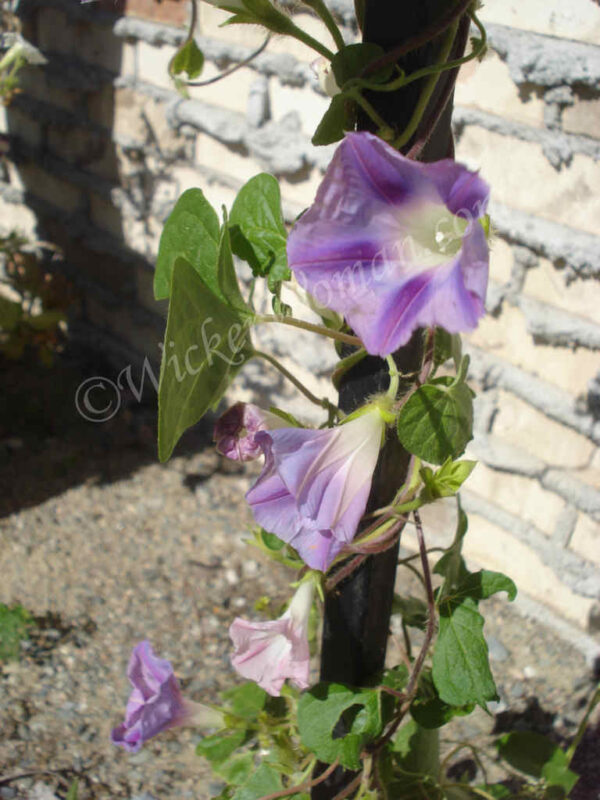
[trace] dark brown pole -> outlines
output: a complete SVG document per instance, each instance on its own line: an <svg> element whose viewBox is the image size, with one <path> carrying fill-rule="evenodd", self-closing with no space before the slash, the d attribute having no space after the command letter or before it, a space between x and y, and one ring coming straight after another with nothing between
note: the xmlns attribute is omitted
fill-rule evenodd
<svg viewBox="0 0 600 800"><path fill-rule="evenodd" d="M398 553L397 546L381 554L370 557L349 577L326 596L321 661L321 680L363 686L384 668ZM461 3L445 0L366 0L363 40L381 45L387 52L428 30ZM448 72L442 74L420 126L411 140L402 150L406 153L418 148L420 160L433 161L453 155L453 143L450 125L452 109L452 87L456 75ZM406 477L410 456L399 444L392 431L380 455L368 507L375 508L389 502ZM339 406L348 413L364 402L368 396L386 389L388 384L387 366L380 358L367 357L346 375L340 390ZM411 117L422 88L422 81L417 81L394 93L370 93L369 99L386 121L401 133ZM439 36L431 42L401 57L396 63L408 73L434 62L441 43ZM338 767L327 780L312 789L311 800L332 800L356 775ZM402 372L413 372L421 366L423 348L423 331L417 331L409 343L394 355ZM459 57L464 53L469 27L468 17L464 17L460 24L451 58ZM359 121L359 129L373 129L372 121L364 118ZM427 129L435 122L430 135Z"/></svg>

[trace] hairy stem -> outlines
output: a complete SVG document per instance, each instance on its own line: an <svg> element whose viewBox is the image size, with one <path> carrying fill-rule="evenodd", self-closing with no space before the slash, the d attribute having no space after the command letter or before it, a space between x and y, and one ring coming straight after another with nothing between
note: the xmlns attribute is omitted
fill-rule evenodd
<svg viewBox="0 0 600 800"><path fill-rule="evenodd" d="M331 412L338 418L341 413L340 409L332 403L326 398L319 399L298 379L284 366L274 357L268 353L259 350L255 350L254 355L268 362L274 367L287 379L311 402Z"/></svg>
<svg viewBox="0 0 600 800"><path fill-rule="evenodd" d="M265 323L278 323L306 330L354 346L361 347L362 343L358 337L347 334L316 324L297 319L293 317L288 317L272 315L262 315L256 317L254 321L256 324Z"/></svg>
<svg viewBox="0 0 600 800"><path fill-rule="evenodd" d="M333 16L323 0L303 0L304 4L311 8L317 13L328 29L339 51L346 46L340 30Z"/></svg>

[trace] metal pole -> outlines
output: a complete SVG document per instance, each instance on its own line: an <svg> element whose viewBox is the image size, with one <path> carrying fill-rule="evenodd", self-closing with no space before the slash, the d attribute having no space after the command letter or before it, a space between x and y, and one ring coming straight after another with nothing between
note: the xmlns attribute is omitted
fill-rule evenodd
<svg viewBox="0 0 600 800"><path fill-rule="evenodd" d="M326 596L320 680L361 686L384 668L398 553L397 546L388 551L368 558L351 576ZM366 0L363 40L381 45L388 52L427 30L453 7L449 0ZM454 155L451 124L453 74L443 72L423 119L437 117L437 124L420 153L420 160L433 161ZM368 508L375 508L389 502L406 477L410 456L399 444L395 435L391 432L381 454L375 474ZM339 403L344 412L352 411L370 395L388 387L387 368L381 358L367 357L346 375L340 390ZM369 99L388 123L401 131L410 119L420 94L422 81L418 81L394 93L370 93ZM338 767L327 780L312 789L311 800L332 800L356 775ZM402 372L413 372L421 366L423 348L422 331L417 331L409 343L394 355ZM400 58L397 64L408 72L431 64L439 47L439 38ZM462 19L451 58L461 57L466 43L469 25L468 18ZM423 131L423 124L403 149L407 153ZM372 129L371 121L363 118L359 122L359 129ZM445 108L441 110L445 95L449 98ZM319 774L324 768L319 766L315 774Z"/></svg>

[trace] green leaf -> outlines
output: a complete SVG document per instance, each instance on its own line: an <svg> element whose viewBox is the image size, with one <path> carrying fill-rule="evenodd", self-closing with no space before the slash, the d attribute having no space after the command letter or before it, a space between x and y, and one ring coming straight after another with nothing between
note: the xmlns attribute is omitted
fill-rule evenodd
<svg viewBox="0 0 600 800"><path fill-rule="evenodd" d="M180 258L174 264L171 297L163 351L159 389L159 456L162 461L168 459L181 435L190 426L198 422L210 407L217 404L235 375L253 353L248 334L249 316L218 298L188 262Z"/></svg>
<svg viewBox="0 0 600 800"><path fill-rule="evenodd" d="M320 121L314 134L311 140L312 144L316 146L322 146L334 143L341 140L344 136L344 132L351 129L356 116L356 105L342 94L337 94L331 100L328 108Z"/></svg>
<svg viewBox="0 0 600 800"><path fill-rule="evenodd" d="M246 720L254 720L264 708L268 697L267 693L254 682L247 682L228 690L222 692L221 696L227 703L231 713Z"/></svg>
<svg viewBox="0 0 600 800"><path fill-rule="evenodd" d="M219 763L230 757L234 751L243 745L247 737L247 732L244 730L236 730L232 732L228 731L222 731L216 734L209 736L205 736L196 747L196 754L205 758L212 763Z"/></svg>
<svg viewBox="0 0 600 800"><path fill-rule="evenodd" d="M497 741L497 746L500 757L517 770L538 779L543 778L549 786L560 787L569 793L575 785L579 777L569 769L569 763L567 755L552 741L545 736L534 732L525 732L517 731L505 735Z"/></svg>
<svg viewBox="0 0 600 800"><path fill-rule="evenodd" d="M405 664L400 664L386 671L382 679L382 684L391 688L397 691L401 691L407 684L409 678L408 669Z"/></svg>
<svg viewBox="0 0 600 800"><path fill-rule="evenodd" d="M43 331L56 328L60 322L66 321L66 316L64 312L54 309L49 309L38 314L27 316L24 320L30 327L37 331Z"/></svg>
<svg viewBox="0 0 600 800"><path fill-rule="evenodd" d="M454 459L461 455L472 436L473 415L472 392L463 380L444 377L435 379L416 390L401 409L397 422L398 439L407 450L425 461L436 464L442 464L449 458Z"/></svg>
<svg viewBox="0 0 600 800"><path fill-rule="evenodd" d="M425 485L420 494L420 499L425 503L432 502L436 499L455 495L476 466L477 462L467 460L453 461L449 457L438 470L434 471L428 467L423 467L420 471L420 475Z"/></svg>
<svg viewBox="0 0 600 800"><path fill-rule="evenodd" d="M513 796L510 790L505 786L501 784L487 785L482 785L476 788L483 790L494 798L497 798L497 800L504 800Z"/></svg>
<svg viewBox="0 0 600 800"><path fill-rule="evenodd" d="M280 775L275 769L267 764L263 763L258 768L243 785L238 788L233 797L233 800L258 800L264 796L278 791L282 789L282 784Z"/></svg>
<svg viewBox="0 0 600 800"><path fill-rule="evenodd" d="M171 65L171 71L174 75L178 75L183 72L187 73L188 79L193 80L201 74L204 64L204 56L194 40L190 39L182 45L175 55Z"/></svg>
<svg viewBox="0 0 600 800"><path fill-rule="evenodd" d="M485 708L488 701L497 699L496 687L490 670L487 644L483 635L484 619L478 611L476 601L468 597L458 605L448 602L442 603L440 607L439 633L435 645L433 657L433 679L441 700L453 706L465 706L475 703Z"/></svg>
<svg viewBox="0 0 600 800"><path fill-rule="evenodd" d="M431 673L428 669L422 675L419 681L418 692L410 707L412 718L422 727L428 729L440 728L446 724L455 716L466 716L474 710L474 705L472 704L461 707L452 706L441 700L434 683Z"/></svg>
<svg viewBox="0 0 600 800"><path fill-rule="evenodd" d="M20 652L20 642L28 638L28 630L33 625L34 621L30 613L21 605L10 606L0 603L0 662L19 659Z"/></svg>
<svg viewBox="0 0 600 800"><path fill-rule="evenodd" d="M213 763L212 766L214 772L225 780L229 784L236 786L244 785L250 777L254 769L254 757L252 753L248 752L237 755L231 757L222 762Z"/></svg>
<svg viewBox="0 0 600 800"><path fill-rule="evenodd" d="M392 614L401 614L404 623L408 626L424 630L427 624L428 618L428 609L426 603L419 598L413 596L407 595L394 594L392 606Z"/></svg>
<svg viewBox="0 0 600 800"><path fill-rule="evenodd" d="M477 601L486 599L497 593L504 591L506 592L510 601L514 600L517 594L517 588L513 580L502 573L486 570L481 570L474 573L470 573L462 579L453 595L453 598L469 597Z"/></svg>
<svg viewBox="0 0 600 800"><path fill-rule="evenodd" d="M23 313L22 305L20 301L13 301L0 295L0 330L11 331L17 327L22 317Z"/></svg>
<svg viewBox="0 0 600 800"><path fill-rule="evenodd" d="M395 757L396 763L404 772L417 776L417 785L424 785L423 776L429 776L436 779L439 773L439 734L437 730L428 730L417 724L412 718L400 728L393 741L392 746ZM429 797L429 795L418 792L415 797Z"/></svg>
<svg viewBox="0 0 600 800"><path fill-rule="evenodd" d="M386 52L379 45L364 42L351 44L338 51L331 62L331 66L338 86L342 88L347 81L359 77L367 66L380 58ZM373 74L369 75L368 80L378 82L387 80L391 76L394 66L390 64Z"/></svg>
<svg viewBox="0 0 600 800"><path fill-rule="evenodd" d="M68 790L65 800L78 800L78 779L74 778Z"/></svg>
<svg viewBox="0 0 600 800"><path fill-rule="evenodd" d="M579 775L569 769L569 760L565 752L558 747L550 759L546 762L542 768L542 776L549 786L564 789L566 794L570 793L577 783L579 779Z"/></svg>
<svg viewBox="0 0 600 800"><path fill-rule="evenodd" d="M166 222L161 236L154 278L154 292L156 300L168 298L170 294L173 268L177 258L185 259L196 271L215 294L219 295L217 276L217 260L219 248L219 236L220 226L218 216L200 189L189 189L181 195Z"/></svg>
<svg viewBox="0 0 600 800"><path fill-rule="evenodd" d="M468 529L468 519L460 503L460 499L457 497L458 511L458 516L457 527L452 545L447 550L436 564L433 571L436 574L442 575L445 579L443 586L438 595L438 602L441 602L448 594L451 590L469 576L469 573L462 557L462 543Z"/></svg>
<svg viewBox="0 0 600 800"><path fill-rule="evenodd" d="M458 369L462 358L462 342L459 334L452 334L441 327L435 327L433 360L434 368L441 366L450 359L453 359L456 369Z"/></svg>
<svg viewBox="0 0 600 800"><path fill-rule="evenodd" d="M281 211L281 202L279 184L273 176L262 172L248 181L239 192L232 207L229 222L233 252L249 264L255 276L268 276L271 292L276 283L289 279L291 274L287 265L286 243L287 234Z"/></svg>
<svg viewBox="0 0 600 800"><path fill-rule="evenodd" d="M351 770L358 770L361 764L360 754L365 744L374 738L381 732L382 726L379 692L375 690L359 690L340 684L320 683L301 695L298 705L298 725L302 743L323 762L331 763L338 757L341 765Z"/></svg>

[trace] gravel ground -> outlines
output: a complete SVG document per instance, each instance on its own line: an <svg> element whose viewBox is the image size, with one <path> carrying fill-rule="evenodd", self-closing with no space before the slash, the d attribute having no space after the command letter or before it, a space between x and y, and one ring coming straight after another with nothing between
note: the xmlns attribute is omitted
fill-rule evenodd
<svg viewBox="0 0 600 800"><path fill-rule="evenodd" d="M18 662L0 665L0 799L23 798L42 800L64 797L72 771L81 776L80 798L205 799L218 789L202 761L193 755L197 734L186 730L165 734L132 756L109 744L109 729L120 720L128 692L125 670L132 645L147 637L162 656L171 659L187 694L197 700L215 700L218 692L232 681L227 629L235 614L250 614L255 599L266 594L277 604L287 597L286 574L267 563L244 541L251 518L242 496L253 470L240 471L214 454L206 428L194 431L168 465L156 463L153 407L131 404L107 424L88 424L77 415L72 398L81 379L96 374L112 374L80 359L58 363L50 373L24 366L0 365L6 399L0 417L0 603L21 603L36 616L37 627ZM477 735L489 742L489 734L515 725L570 736L592 687L591 676L582 655L538 623L525 619L500 599L489 603L486 628L501 698L494 718L480 712L460 721L451 734L454 738ZM20 780L7 780L20 773L36 773ZM579 800L600 798L595 789ZM589 764L600 762L597 749Z"/></svg>

